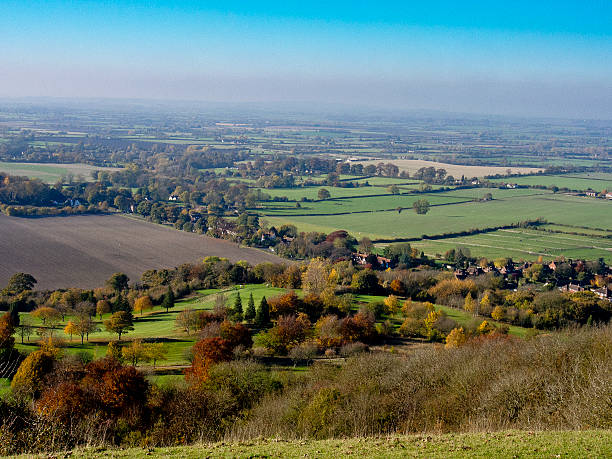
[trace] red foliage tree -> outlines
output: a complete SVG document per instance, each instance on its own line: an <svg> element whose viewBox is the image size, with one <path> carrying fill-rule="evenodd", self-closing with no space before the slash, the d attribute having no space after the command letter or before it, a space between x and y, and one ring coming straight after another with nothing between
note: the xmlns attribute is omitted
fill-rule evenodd
<svg viewBox="0 0 612 459"><path fill-rule="evenodd" d="M219 337L207 338L201 340L194 345L193 352L192 366L185 370L185 374L188 381L192 384L197 384L205 381L208 377L208 371L211 365L221 362L231 360L233 356L233 347L231 341Z"/></svg>

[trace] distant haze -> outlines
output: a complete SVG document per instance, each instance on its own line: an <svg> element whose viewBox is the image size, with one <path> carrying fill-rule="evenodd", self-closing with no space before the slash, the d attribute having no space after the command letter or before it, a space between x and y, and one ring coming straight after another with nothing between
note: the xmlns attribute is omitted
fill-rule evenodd
<svg viewBox="0 0 612 459"><path fill-rule="evenodd" d="M225 102L342 104L398 109L421 109L492 114L612 119L612 2L601 0L582 1L494 2L436 0L429 2L291 2L107 1L4 1L0 7L0 97L136 98Z"/></svg>

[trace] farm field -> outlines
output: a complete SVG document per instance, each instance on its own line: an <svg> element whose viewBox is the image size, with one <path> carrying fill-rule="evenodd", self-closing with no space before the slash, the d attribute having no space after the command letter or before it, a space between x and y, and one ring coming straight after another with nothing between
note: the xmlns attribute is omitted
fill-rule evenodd
<svg viewBox="0 0 612 459"><path fill-rule="evenodd" d="M473 256L491 258L511 257L516 260L534 260L541 256L546 260L550 260L562 255L568 258L579 258L593 260L602 257L608 262L612 262L612 239L608 239L569 234L551 233L542 230L518 229L509 229L469 236L435 240L422 240L411 244L423 251L429 256L442 255L447 251L457 247L467 247Z"/></svg>
<svg viewBox="0 0 612 459"><path fill-rule="evenodd" d="M350 456L356 458L413 458L444 459L449 457L460 458L525 458L548 457L578 458L585 457L600 458L612 456L612 432L608 430L574 431L513 431L433 434L393 435L385 437L314 440L292 440L264 439L244 442L228 441L217 443L175 447L149 448L145 453L142 448L113 449L97 448L76 449L71 452L75 457L90 458L108 457L117 458L140 458L145 454L150 457L181 458L185 459L206 457L211 458L236 458L269 457L299 458L304 457L333 458ZM18 456L18 457L43 458L49 455Z"/></svg>
<svg viewBox="0 0 612 459"><path fill-rule="evenodd" d="M63 175L72 174L76 177L81 175L86 182L91 180L91 172L98 170L102 170L110 172L118 170L118 168L93 166L86 164L64 164L42 163L24 163L0 162L0 172L2 172L17 176L26 176L32 178L37 178L47 183L56 183Z"/></svg>
<svg viewBox="0 0 612 459"><path fill-rule="evenodd" d="M560 188L567 188L571 190L581 191L591 189L600 192L605 189L612 190L612 174L600 173L585 173L583 174L547 175L533 175L518 177L511 177L507 179L496 179L493 181L523 185L531 185L556 186Z"/></svg>
<svg viewBox="0 0 612 459"><path fill-rule="evenodd" d="M176 230L172 228L118 215L98 215L37 218L19 218L0 215L0 252L2 259L0 266L0 285L4 285L15 272L28 272L38 280L37 289L45 289L74 287L91 288L101 286L112 273L120 271L126 273L133 280L139 279L142 273L148 269L177 266L187 262L194 262L207 256L225 257L233 261L245 260L253 264L264 262L287 262L270 253L256 249L244 248L228 241Z"/></svg>
<svg viewBox="0 0 612 459"><path fill-rule="evenodd" d="M285 223L293 224L303 231L316 231L329 232L339 229L345 229L358 238L367 236L373 239L420 238L422 234L432 235L505 225L541 217L552 223L595 228L612 228L612 203L604 200L548 193L534 190L492 190L495 200L487 202L468 202L432 207L426 215L418 215L411 210L379 212L372 214L354 214L342 215L265 217L271 224L278 225ZM425 198L436 204L429 196L436 196L439 200L450 196L458 200L467 190L458 190L454 192L426 195L398 197L396 206L401 205L399 199L406 199L402 203L408 203L410 199ZM513 193L518 191L531 191L531 194ZM496 196L496 192L508 192ZM354 202L354 208L358 209L358 203ZM343 205L345 201L335 201ZM338 214L342 207L338 204ZM478 188L477 192L485 192Z"/></svg>
<svg viewBox="0 0 612 459"><path fill-rule="evenodd" d="M287 215L306 216L331 215L336 214L381 211L391 211L395 212L398 207L405 209L411 209L414 202L420 199L425 199L433 206L467 203L484 198L485 193L491 193L494 199L505 200L529 196L536 196L550 194L545 190L515 189L517 190L475 188L471 189L463 189L432 193L406 194L391 195L387 193L379 196L356 196L339 199L333 198L319 201L302 203L299 209L293 203L279 202L270 202L262 203L262 207L259 212L267 216ZM333 188L330 193L337 189Z"/></svg>
<svg viewBox="0 0 612 459"><path fill-rule="evenodd" d="M460 165L423 160L418 160L396 159L392 158L383 160L359 161L359 163L364 165L373 164L377 164L381 162L391 162L399 167L400 171L408 171L411 175L415 172L424 167L434 167L438 169L442 168L446 170L448 174L458 178L462 176L471 177L481 177L498 174L506 174L509 169L514 173L532 173L542 169L527 167L517 167L511 166L507 167L497 166L484 166Z"/></svg>

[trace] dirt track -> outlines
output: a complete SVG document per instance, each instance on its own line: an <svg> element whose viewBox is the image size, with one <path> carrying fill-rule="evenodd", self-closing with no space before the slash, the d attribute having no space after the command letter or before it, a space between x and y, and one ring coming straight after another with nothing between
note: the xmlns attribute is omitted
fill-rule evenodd
<svg viewBox="0 0 612 459"><path fill-rule="evenodd" d="M120 271L125 273L133 280L138 280L143 271L154 268L173 267L186 262L196 262L209 255L225 257L233 261L245 260L253 264L264 262L288 262L272 254L257 249L243 248L231 242L180 231L167 227L116 215L56 217L29 219L0 215L0 287L5 286L10 276L16 272L28 272L38 280L37 289L76 287L89 288L101 286L112 273Z"/></svg>

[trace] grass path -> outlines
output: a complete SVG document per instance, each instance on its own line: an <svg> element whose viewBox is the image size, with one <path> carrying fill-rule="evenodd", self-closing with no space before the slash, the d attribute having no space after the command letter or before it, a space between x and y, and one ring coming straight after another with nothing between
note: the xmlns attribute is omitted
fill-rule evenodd
<svg viewBox="0 0 612 459"><path fill-rule="evenodd" d="M536 432L506 431L491 433L445 434L426 434L399 436L322 440L261 440L242 442L226 442L183 447L114 449L96 448L78 449L71 452L74 457L89 458L107 457L111 458L174 457L184 459L207 457L212 458L282 457L287 458L337 458L341 457L374 458L403 458L407 457L432 459L453 458L599 458L612 457L612 430L598 431L558 431ZM19 457L52 457L46 454L25 456Z"/></svg>

